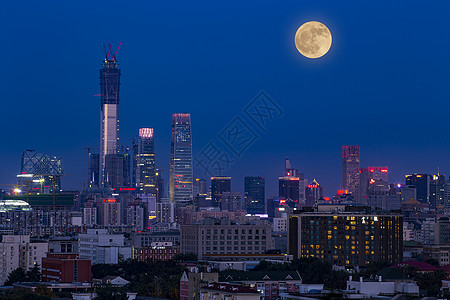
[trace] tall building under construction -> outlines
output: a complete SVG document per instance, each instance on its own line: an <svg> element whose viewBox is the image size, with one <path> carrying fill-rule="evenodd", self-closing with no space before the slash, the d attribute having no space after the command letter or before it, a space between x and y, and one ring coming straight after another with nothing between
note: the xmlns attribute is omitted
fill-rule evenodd
<svg viewBox="0 0 450 300"><path fill-rule="evenodd" d="M110 43L108 49L105 48L105 56L100 74L101 107L100 134L99 177L101 187L112 188L123 185L123 158L119 153L119 93L121 72L118 67L118 63L116 59L117 50L113 55Z"/></svg>

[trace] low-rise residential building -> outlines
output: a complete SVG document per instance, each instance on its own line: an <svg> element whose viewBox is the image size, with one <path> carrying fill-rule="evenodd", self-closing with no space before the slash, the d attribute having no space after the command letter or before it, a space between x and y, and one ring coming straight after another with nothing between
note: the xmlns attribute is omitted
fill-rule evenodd
<svg viewBox="0 0 450 300"><path fill-rule="evenodd" d="M260 293L256 289L245 286L233 284L223 283L210 283L200 288L200 300L223 300L227 299L240 300L260 300Z"/></svg>
<svg viewBox="0 0 450 300"><path fill-rule="evenodd" d="M302 282L300 274L296 271L224 271L220 273L219 280L221 282L225 282L243 284L257 289L258 292L266 299L274 299L279 298L281 293L299 293Z"/></svg>
<svg viewBox="0 0 450 300"><path fill-rule="evenodd" d="M141 247L133 248L133 259L140 261L168 260L173 259L175 255L179 254L179 246L175 246L170 242L153 242L150 247Z"/></svg>
<svg viewBox="0 0 450 300"><path fill-rule="evenodd" d="M200 291L199 293L200 288L212 282L218 282L218 273L202 272L184 272L180 280L180 300L200 300Z"/></svg>
<svg viewBox="0 0 450 300"><path fill-rule="evenodd" d="M437 244L435 245L424 245L423 248L422 257L426 259L433 259L439 262L439 265L442 266L450 264L450 244Z"/></svg>

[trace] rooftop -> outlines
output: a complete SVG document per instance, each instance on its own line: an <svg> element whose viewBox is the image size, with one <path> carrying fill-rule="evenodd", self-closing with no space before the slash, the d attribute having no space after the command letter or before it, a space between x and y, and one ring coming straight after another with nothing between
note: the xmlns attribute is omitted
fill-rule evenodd
<svg viewBox="0 0 450 300"><path fill-rule="evenodd" d="M233 284L223 283L217 283L213 282L215 283L209 283L208 285L201 287L201 290L205 290L220 291L236 294L255 294L260 295L258 291L247 286Z"/></svg>
<svg viewBox="0 0 450 300"><path fill-rule="evenodd" d="M32 210L31 206L26 202L22 200L15 200L8 199L4 200L0 200L0 212L13 211L21 210L24 211L28 211Z"/></svg>
<svg viewBox="0 0 450 300"><path fill-rule="evenodd" d="M297 271L237 271L232 270L220 272L219 277L220 281L230 282L247 281L283 281L294 280L298 281L302 279Z"/></svg>

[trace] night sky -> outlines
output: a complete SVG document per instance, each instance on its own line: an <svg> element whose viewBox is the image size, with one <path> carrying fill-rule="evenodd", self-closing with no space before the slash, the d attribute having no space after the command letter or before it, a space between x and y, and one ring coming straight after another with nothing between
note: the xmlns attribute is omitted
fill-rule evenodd
<svg viewBox="0 0 450 300"><path fill-rule="evenodd" d="M157 165L168 173L172 113L190 112L192 119L194 157L212 140L220 144L218 135L236 116L249 123L242 109L263 89L284 111L283 115L268 122L264 132L255 128L258 137L225 173L232 176L233 190L243 192L244 175L266 176L267 196L277 194L277 177L283 174L284 157L289 156L292 164L310 180L315 178L323 185L327 196L334 194L341 184L341 146L345 144L361 144L361 167L386 164L390 169L390 181L404 183L404 174L415 172L432 173L450 174L450 94L450 1L431 1L254 1L7 1L1 3L0 20L2 31L0 50L2 65L0 73L1 112L0 123L1 133L0 184L15 183L23 149L30 149L63 156L66 176L63 181L63 189L80 189L87 180L87 156L85 147L99 147L100 98L93 96L99 93L99 70L103 57L103 41L123 42L117 56L122 72L120 112L121 144L129 146L139 127L155 127ZM307 59L298 53L294 44L294 35L299 25L312 20L323 22L334 36L329 54L315 60ZM199 169L195 167L195 177L205 177Z"/></svg>

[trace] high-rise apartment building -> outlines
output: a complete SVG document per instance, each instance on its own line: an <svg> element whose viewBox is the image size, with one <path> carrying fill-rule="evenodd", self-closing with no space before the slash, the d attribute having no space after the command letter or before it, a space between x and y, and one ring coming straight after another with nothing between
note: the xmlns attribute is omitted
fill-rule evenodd
<svg viewBox="0 0 450 300"><path fill-rule="evenodd" d="M265 178L257 176L246 176L244 179L244 189L245 193L244 195L245 203L245 207L248 214L266 214L265 195Z"/></svg>
<svg viewBox="0 0 450 300"><path fill-rule="evenodd" d="M103 187L112 187L117 183L112 182L114 176L119 176L121 171L123 177L123 160L121 161L122 165L119 167L119 159L117 158L119 149L119 98L120 78L121 72L114 54L111 58L109 51L105 56L102 69L100 69L100 80L101 116L100 125L101 129L100 154L100 185Z"/></svg>
<svg viewBox="0 0 450 300"><path fill-rule="evenodd" d="M114 226L121 225L122 223L121 204L119 200L115 199L104 199L102 200L101 209L101 221L103 226Z"/></svg>
<svg viewBox="0 0 450 300"><path fill-rule="evenodd" d="M48 251L48 243L40 242L34 243L30 241L30 235L3 235L0 245L0 250L2 254L0 257L0 284L4 284L7 279L9 274L14 270L21 267L23 270L28 271L36 265L42 266L42 258L45 257Z"/></svg>
<svg viewBox="0 0 450 300"><path fill-rule="evenodd" d="M190 114L182 113L173 114L172 121L171 149L170 158L169 191L169 201L172 203L183 204L193 200L193 177L192 154L191 117L190 119Z"/></svg>
<svg viewBox="0 0 450 300"><path fill-rule="evenodd" d="M211 191L212 205L215 207L220 207L221 198L223 193L226 192L231 192L231 177L212 177L211 180Z"/></svg>
<svg viewBox="0 0 450 300"><path fill-rule="evenodd" d="M135 182L137 191L142 194L151 194L156 197L157 195L156 175L155 156L154 133L153 128L140 128L138 136L133 146L134 156Z"/></svg>
<svg viewBox="0 0 450 300"><path fill-rule="evenodd" d="M318 205L317 211L313 212L295 211L290 215L288 223L288 253L296 258L305 257L316 257L334 265L347 266L363 266L375 261L385 261L391 264L401 262L403 258L403 218L401 214L395 214L371 212L360 206L332 205Z"/></svg>
<svg viewBox="0 0 450 300"><path fill-rule="evenodd" d="M342 187L344 190L348 190L356 201L359 201L359 195L360 173L360 145L344 145L342 148Z"/></svg>

